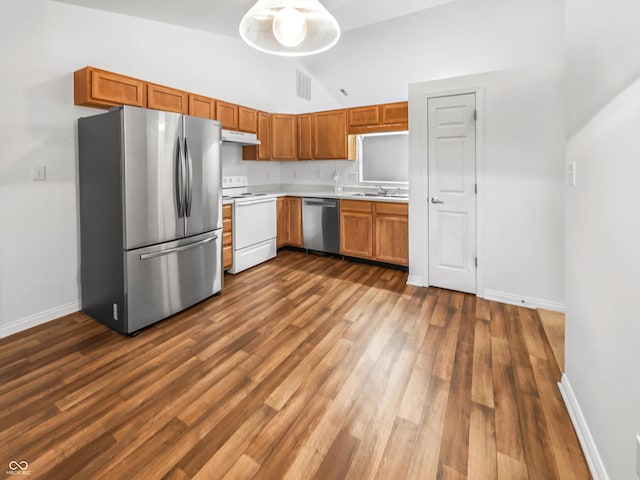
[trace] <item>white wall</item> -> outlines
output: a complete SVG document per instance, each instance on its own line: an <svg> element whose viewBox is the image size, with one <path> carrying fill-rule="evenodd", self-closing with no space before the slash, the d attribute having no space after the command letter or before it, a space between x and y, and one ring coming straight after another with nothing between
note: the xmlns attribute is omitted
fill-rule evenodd
<svg viewBox="0 0 640 480"><path fill-rule="evenodd" d="M430 80L448 78L545 62L556 59L562 54L563 34L563 2L559 0L458 0L384 22L344 32L339 43L332 49L320 55L303 59L303 63L337 101L346 107L406 100L408 84ZM339 91L342 87L350 94L346 98Z"/></svg>
<svg viewBox="0 0 640 480"><path fill-rule="evenodd" d="M0 157L0 243L0 337L78 309L78 242L76 188L76 118L101 112L73 105L73 71L89 65L270 111L280 110L292 112L333 108L336 104L315 80L313 103L295 97L295 71L299 64L293 59L278 58L258 53L239 40L151 21L43 0L3 0L0 17L0 60L4 95L0 118L2 153ZM47 182L31 182L31 169L36 165L47 165ZM266 170L277 176L279 168L264 166ZM265 174L262 166L256 170L258 177Z"/></svg>
<svg viewBox="0 0 640 480"><path fill-rule="evenodd" d="M564 306L563 227L564 118L563 63L542 65L410 85L409 90L410 118L410 189L409 260L410 282L428 286L428 231L426 227L428 220L427 130L426 125L428 95L478 88L478 137L481 145L478 154L479 193L478 198L478 295L502 301L561 310Z"/></svg>
<svg viewBox="0 0 640 480"><path fill-rule="evenodd" d="M640 386L638 371L640 363L640 322L637 305L640 265L640 225L638 180L640 175L640 58L638 47L640 43L640 4L631 0L621 0L614 6L595 0L567 0L567 77L569 134L567 138L567 161L577 163L576 187L566 187L566 376L563 382L572 392L577 404L572 406L583 415L582 433L586 439L594 439L587 447L599 478L635 479L635 435L640 434Z"/></svg>

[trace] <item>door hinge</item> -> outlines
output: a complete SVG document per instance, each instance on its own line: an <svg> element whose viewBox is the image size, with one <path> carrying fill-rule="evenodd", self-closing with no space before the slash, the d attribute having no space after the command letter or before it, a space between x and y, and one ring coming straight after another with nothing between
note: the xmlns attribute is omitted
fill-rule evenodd
<svg viewBox="0 0 640 480"><path fill-rule="evenodd" d="M474 110L473 115L474 122L475 121L477 121L477 110Z"/></svg>
<svg viewBox="0 0 640 480"><path fill-rule="evenodd" d="M475 265L476 269L478 265L478 260L476 256L474 260Z"/></svg>
<svg viewBox="0 0 640 480"><path fill-rule="evenodd" d="M476 195L478 192L478 188L477 184L478 183L474 184L474 189Z"/></svg>

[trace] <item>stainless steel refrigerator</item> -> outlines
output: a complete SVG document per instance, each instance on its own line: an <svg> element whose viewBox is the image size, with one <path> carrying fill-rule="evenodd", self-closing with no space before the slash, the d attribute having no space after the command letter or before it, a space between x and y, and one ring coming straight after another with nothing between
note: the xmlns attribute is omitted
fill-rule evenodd
<svg viewBox="0 0 640 480"><path fill-rule="evenodd" d="M82 309L92 317L120 332L129 334L191 306L220 291L222 284L222 204L220 151L221 131L220 122L180 114L123 106L102 114L78 119L81 268L81 287Z"/></svg>

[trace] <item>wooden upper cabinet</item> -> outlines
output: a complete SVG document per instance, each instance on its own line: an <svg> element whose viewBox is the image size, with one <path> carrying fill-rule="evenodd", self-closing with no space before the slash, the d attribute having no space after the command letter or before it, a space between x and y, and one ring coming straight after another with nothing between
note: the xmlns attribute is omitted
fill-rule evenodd
<svg viewBox="0 0 640 480"><path fill-rule="evenodd" d="M297 159L297 123L295 115L275 114L271 114L271 159L278 161L291 161Z"/></svg>
<svg viewBox="0 0 640 480"><path fill-rule="evenodd" d="M238 130L241 131L251 133L257 133L257 116L258 112L256 110L241 106L238 106Z"/></svg>
<svg viewBox="0 0 640 480"><path fill-rule="evenodd" d="M313 159L312 129L312 118L311 114L297 115L297 138L298 160L309 160Z"/></svg>
<svg viewBox="0 0 640 480"><path fill-rule="evenodd" d="M349 115L349 126L376 125L380 123L380 107L377 105L362 107L348 109Z"/></svg>
<svg viewBox="0 0 640 480"><path fill-rule="evenodd" d="M89 66L74 72L74 104L84 106L107 109L113 106L124 105L131 105L141 107L147 107L147 83L141 80L98 69Z"/></svg>
<svg viewBox="0 0 640 480"><path fill-rule="evenodd" d="M382 123L386 125L399 124L408 124L408 102L399 102L397 103L385 104L381 105L381 119Z"/></svg>
<svg viewBox="0 0 640 480"><path fill-rule="evenodd" d="M349 109L349 134L373 133L408 130L408 102L399 102L395 103L385 104L353 108Z"/></svg>
<svg viewBox="0 0 640 480"><path fill-rule="evenodd" d="M313 158L321 160L332 159L347 159L348 155L347 140L347 115L346 110L334 110L330 111L312 113Z"/></svg>
<svg viewBox="0 0 640 480"><path fill-rule="evenodd" d="M215 99L207 97L197 95L193 94L189 94L189 115L205 118L211 119L215 119L216 109L215 111L216 103Z"/></svg>
<svg viewBox="0 0 640 480"><path fill-rule="evenodd" d="M223 129L234 130L238 130L238 117L239 109L238 105L225 102L217 100L216 105L216 119L220 121Z"/></svg>
<svg viewBox="0 0 640 480"><path fill-rule="evenodd" d="M271 114L264 112L257 112L257 136L261 143L260 145L254 146L243 146L243 160L271 160Z"/></svg>
<svg viewBox="0 0 640 480"><path fill-rule="evenodd" d="M189 110L188 99L188 93L183 91L160 85L152 84L148 84L147 95L147 104L148 108L185 114L188 114Z"/></svg>

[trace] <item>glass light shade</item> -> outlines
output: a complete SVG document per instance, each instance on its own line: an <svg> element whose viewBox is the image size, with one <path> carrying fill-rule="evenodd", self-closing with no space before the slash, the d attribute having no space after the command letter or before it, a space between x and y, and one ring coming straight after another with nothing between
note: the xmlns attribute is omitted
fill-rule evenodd
<svg viewBox="0 0 640 480"><path fill-rule="evenodd" d="M240 22L239 31L241 36L246 43L258 50L271 54L287 56L300 56L316 54L324 51L336 44L340 36L340 29L336 20L324 7L318 0L258 0L256 4L248 11Z"/></svg>

